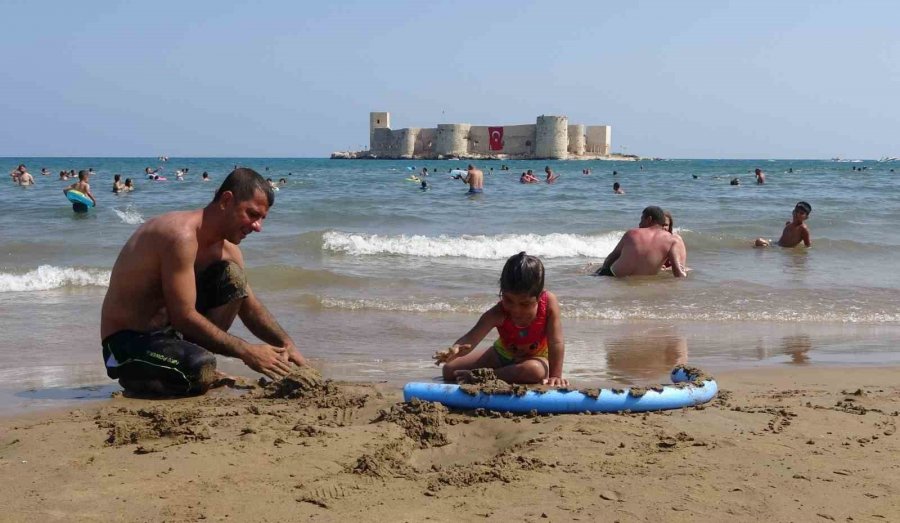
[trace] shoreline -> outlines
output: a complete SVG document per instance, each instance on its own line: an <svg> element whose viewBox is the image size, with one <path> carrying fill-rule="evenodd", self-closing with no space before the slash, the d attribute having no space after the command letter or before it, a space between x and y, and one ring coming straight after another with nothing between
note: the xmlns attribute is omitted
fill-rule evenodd
<svg viewBox="0 0 900 523"><path fill-rule="evenodd" d="M753 369L764 374L784 368L799 369L881 368L900 365L900 356L893 349L900 338L900 329L894 325L862 325L755 322L662 321L653 319L620 321L573 318L565 320L567 342L565 376L577 387L620 387L668 384L671 368L682 362L715 374ZM439 379L440 371L429 358L444 340L450 340L472 326L471 313L439 314L428 313L399 315L395 312L367 312L364 319L358 312L297 310L276 296L267 294L263 285L259 291L270 298L270 309L277 317L286 318L285 328L316 340L304 353L327 378L356 383L374 382L399 389L408 381L428 382ZM60 365L41 359L12 361L0 374L5 383L0 389L0 419L20 411L48 411L67 405L74 408L93 400L104 400L120 387L105 375L96 344L71 344L65 340L44 345L44 357L64 350L68 361ZM91 311L85 314L86 324L71 335L79 339L96 337L93 326L99 321L99 302L83 301L78 305ZM217 367L223 372L253 380L260 377L237 360L220 356ZM380 345L355 341L340 326L354 323ZM8 339L2 346L11 354L30 338ZM236 325L232 333L246 339L254 339L243 325ZM336 346L347 346L341 355L327 349ZM48 314L42 308L35 308L31 313ZM314 328L306 318L316 318ZM28 335L44 336L43 332Z"/></svg>
<svg viewBox="0 0 900 523"><path fill-rule="evenodd" d="M895 366L859 368L787 368L717 373L720 395L705 406L646 414L511 416L495 413L448 412L435 404L401 404L399 388L381 383L332 383L296 398L264 398L224 388L199 398L153 401L117 397L101 405L0 417L0 470L18 479L0 492L8 517L24 521L46 520L48 516L77 520L107 519L113 513L124 519L256 520L310 517L331 522L357 517L445 520L450 513L465 521L493 516L521 520L643 520L690 521L702 516L716 520L892 520L900 517L900 467L889 458L900 450L896 429L900 404Z"/></svg>

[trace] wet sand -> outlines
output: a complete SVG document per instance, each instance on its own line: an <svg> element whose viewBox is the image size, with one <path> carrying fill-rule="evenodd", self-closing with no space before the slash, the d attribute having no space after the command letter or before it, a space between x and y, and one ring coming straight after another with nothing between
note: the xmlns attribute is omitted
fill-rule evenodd
<svg viewBox="0 0 900 523"><path fill-rule="evenodd" d="M720 395L706 406L660 413L540 416L453 412L431 403L403 404L397 385L335 382L304 376L269 388L218 389L201 398L151 401L119 397L73 410L0 418L1 519L20 521L73 520L185 521L386 520L479 521L489 518L524 521L723 521L897 521L900 517L900 445L896 431L900 405L897 367L847 369L798 367L718 373Z"/></svg>

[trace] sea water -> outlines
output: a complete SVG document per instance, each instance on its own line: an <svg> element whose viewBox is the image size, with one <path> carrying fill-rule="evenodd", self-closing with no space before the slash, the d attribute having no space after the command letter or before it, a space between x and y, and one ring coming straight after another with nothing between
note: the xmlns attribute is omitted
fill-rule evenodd
<svg viewBox="0 0 900 523"><path fill-rule="evenodd" d="M560 298L566 345L565 376L582 384L663 382L672 364L685 361L709 369L789 364L881 365L899 363L900 314L898 310L900 226L900 163L781 160L672 160L629 162L585 161L476 161L485 174L485 194L467 196L467 187L448 173L468 162L241 158L172 158L163 164L154 158L0 158L4 175L23 162L36 178L36 187L0 182L0 312L4 334L0 340L0 408L57 404L59 398L102 397L112 390L100 357L99 311L113 264L122 245L140 224L166 211L203 207L234 165L250 167L273 180L285 179L262 230L241 242L253 289L295 339L302 352L333 378L393 382L435 379L439 373L429 357L467 331L497 299L499 275L505 259L521 250L540 257L546 266L546 286ZM669 275L623 279L594 277L591 273L650 204L670 210L688 249L689 278L676 280ZM798 200L811 202L812 249L751 248L755 237L777 239ZM75 214L61 192L70 182L58 181L59 170L94 168L90 183L99 205L85 214ZM528 168L540 173L547 164L562 177L554 184L519 184L519 175ZM118 195L111 192L113 174L135 180L136 191ZM144 167L161 167L167 181L146 180ZM221 369L252 374L237 361L221 358ZM408 177L429 169L427 191ZM755 185L754 168L766 172L766 185ZM183 181L176 180L175 169L189 168ZM627 194L612 194L616 180ZM250 336L241 326L235 333Z"/></svg>

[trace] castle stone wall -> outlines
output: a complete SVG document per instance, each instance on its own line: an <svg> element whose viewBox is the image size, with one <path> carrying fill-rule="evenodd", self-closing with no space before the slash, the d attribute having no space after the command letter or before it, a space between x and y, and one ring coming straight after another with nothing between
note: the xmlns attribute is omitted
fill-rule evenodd
<svg viewBox="0 0 900 523"><path fill-rule="evenodd" d="M470 132L470 144L469 153L474 154L486 155L495 154L502 154L518 156L531 156L534 150L535 134L535 125L523 125L503 126L503 150L495 151L490 150L489 126L472 126Z"/></svg>
<svg viewBox="0 0 900 523"><path fill-rule="evenodd" d="M568 153L577 156L581 156L585 154L586 140L586 126L581 124L577 124L575 125L568 125L567 133L568 135Z"/></svg>
<svg viewBox="0 0 900 523"><path fill-rule="evenodd" d="M611 126L587 126L586 152L592 154L609 155L611 146Z"/></svg>
<svg viewBox="0 0 900 523"><path fill-rule="evenodd" d="M611 144L611 126L587 126L580 124L568 125L568 118L564 116L543 115L538 117L534 125L507 125L503 126L503 147L499 150L490 150L489 126L474 126L470 124L438 124L436 128L424 128L390 129L390 112L370 112L370 148L368 153L375 157L387 158L438 157L492 156L507 155L511 157L530 158L563 159L588 155L609 155Z"/></svg>
<svg viewBox="0 0 900 523"><path fill-rule="evenodd" d="M438 124L436 131L436 136L434 153L437 155L450 156L465 156L469 150L469 136L471 124Z"/></svg>
<svg viewBox="0 0 900 523"><path fill-rule="evenodd" d="M545 159L566 159L568 146L568 118L565 116L552 116L542 115L537 118L536 127L535 146L534 157Z"/></svg>
<svg viewBox="0 0 900 523"><path fill-rule="evenodd" d="M415 153L415 144L419 129L402 129L396 130L377 128L373 130L373 142L370 146L370 150L375 154L387 157L413 157Z"/></svg>
<svg viewBox="0 0 900 523"><path fill-rule="evenodd" d="M400 156L412 158L415 152L415 148L416 138L419 132L419 128L409 128L407 129L401 129L395 132L399 135Z"/></svg>
<svg viewBox="0 0 900 523"><path fill-rule="evenodd" d="M437 135L437 129L433 128L423 128L418 131L416 136L414 150L414 155L419 156L425 156L432 155L435 148L435 144Z"/></svg>

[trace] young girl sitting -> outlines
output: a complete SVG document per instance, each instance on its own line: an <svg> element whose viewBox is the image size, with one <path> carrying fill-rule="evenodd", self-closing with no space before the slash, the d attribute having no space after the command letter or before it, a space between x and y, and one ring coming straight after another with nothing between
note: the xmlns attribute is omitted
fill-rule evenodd
<svg viewBox="0 0 900 523"><path fill-rule="evenodd" d="M434 354L438 364L444 363L443 377L446 381L469 380L472 369L493 368L497 377L509 383L540 384L555 386L567 386L569 382L562 377L564 345L558 300L554 294L544 289L544 267L538 258L521 252L508 259L503 268L500 280L500 301L483 314L471 330L456 341L452 347ZM472 351L496 326L500 337L491 347L480 351Z"/></svg>

